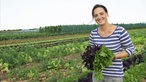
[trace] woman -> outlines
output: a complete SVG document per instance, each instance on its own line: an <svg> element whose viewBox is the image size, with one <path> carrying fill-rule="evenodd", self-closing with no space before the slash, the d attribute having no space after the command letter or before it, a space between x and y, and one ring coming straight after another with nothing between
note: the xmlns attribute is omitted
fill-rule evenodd
<svg viewBox="0 0 146 82"><path fill-rule="evenodd" d="M102 74L104 78L103 81L96 81L96 79L94 77L94 71L93 74L93 82L123 82L123 75L124 77L123 67L122 58L124 58L133 54L134 48L133 44L132 43L129 35L125 29L123 27L110 24L108 21L108 12L106 7L102 5L98 4L94 6L92 10L92 15L94 19L98 25L99 27L93 30L90 35L90 40L89 40L91 47L93 44L100 45L104 45L108 48L113 51L114 57L112 61L112 65L102 70Z"/></svg>

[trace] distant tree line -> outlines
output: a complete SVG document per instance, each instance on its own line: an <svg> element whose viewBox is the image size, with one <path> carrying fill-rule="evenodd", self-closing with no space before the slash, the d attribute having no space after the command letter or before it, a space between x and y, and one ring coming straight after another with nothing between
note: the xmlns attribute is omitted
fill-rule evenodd
<svg viewBox="0 0 146 82"><path fill-rule="evenodd" d="M22 29L16 30L0 31L0 41L7 40L17 39L32 38L43 37L48 36L61 35L70 34L74 34L79 33L77 34L86 33L90 33L93 29L98 28L98 25L96 24L88 25L84 24L82 25L65 25L51 26L47 26L41 27L37 30L38 29L32 29L28 31L23 31ZM146 28L146 23L137 23L133 24L116 24L114 25L122 26L126 29L137 29ZM31 31L34 30L36 31Z"/></svg>
<svg viewBox="0 0 146 82"><path fill-rule="evenodd" d="M40 33L53 33L54 34L59 33L63 34L66 33L64 34L69 33L73 33L71 34L78 33L83 33L88 32L97 27L97 25L60 25L58 26L50 26L40 27L39 30Z"/></svg>
<svg viewBox="0 0 146 82"><path fill-rule="evenodd" d="M60 25L58 26L49 26L41 27L39 28L39 32L44 33L42 32L55 33L60 33L62 30L62 26Z"/></svg>
<svg viewBox="0 0 146 82"><path fill-rule="evenodd" d="M126 29L137 29L146 28L146 23L134 23L126 24L122 23L124 24L116 24L114 25L122 26Z"/></svg>
<svg viewBox="0 0 146 82"><path fill-rule="evenodd" d="M96 24L88 25L82 24L84 25L65 25L53 26L49 26L41 27L39 28L39 32L44 33L42 32L49 33L56 33L54 34L59 33L65 34L64 33L66 34L67 33L73 33L71 34L78 33L83 33L92 32L90 31L98 27L98 25ZM122 26L126 29L135 29L146 28L146 23L136 23L132 24L133 23L129 24L116 24L114 25Z"/></svg>

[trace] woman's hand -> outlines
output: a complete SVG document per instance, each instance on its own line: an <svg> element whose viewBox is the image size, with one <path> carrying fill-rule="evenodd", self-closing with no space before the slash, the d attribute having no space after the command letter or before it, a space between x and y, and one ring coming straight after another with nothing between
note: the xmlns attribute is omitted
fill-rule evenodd
<svg viewBox="0 0 146 82"><path fill-rule="evenodd" d="M113 58L112 60L113 60L117 59L115 54Z"/></svg>

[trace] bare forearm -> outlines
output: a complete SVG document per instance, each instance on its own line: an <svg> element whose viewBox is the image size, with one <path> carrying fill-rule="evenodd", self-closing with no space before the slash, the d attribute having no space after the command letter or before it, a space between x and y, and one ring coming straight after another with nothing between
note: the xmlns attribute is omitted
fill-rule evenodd
<svg viewBox="0 0 146 82"><path fill-rule="evenodd" d="M121 51L123 52L119 52L119 53L115 55L114 59L118 59L127 57L128 55L129 54L125 51Z"/></svg>

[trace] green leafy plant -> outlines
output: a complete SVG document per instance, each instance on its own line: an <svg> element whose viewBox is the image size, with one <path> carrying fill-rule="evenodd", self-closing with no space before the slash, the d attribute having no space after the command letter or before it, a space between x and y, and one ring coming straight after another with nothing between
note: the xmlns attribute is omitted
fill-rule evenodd
<svg viewBox="0 0 146 82"><path fill-rule="evenodd" d="M48 61L48 69L55 69L59 68L59 66L61 62L61 60L57 58L54 58L56 59L52 59L51 61Z"/></svg>
<svg viewBox="0 0 146 82"><path fill-rule="evenodd" d="M0 59L0 73L1 71L4 72L2 71L9 72L8 66L10 65L7 63L3 63L3 61L4 60Z"/></svg>
<svg viewBox="0 0 146 82"><path fill-rule="evenodd" d="M104 46L102 46L102 48L100 50L96 51L95 58L93 64L93 66L95 74L95 78L98 80L102 80L103 79L102 72L101 74L102 69L103 69L108 66L112 64L112 59L114 56L113 52Z"/></svg>

